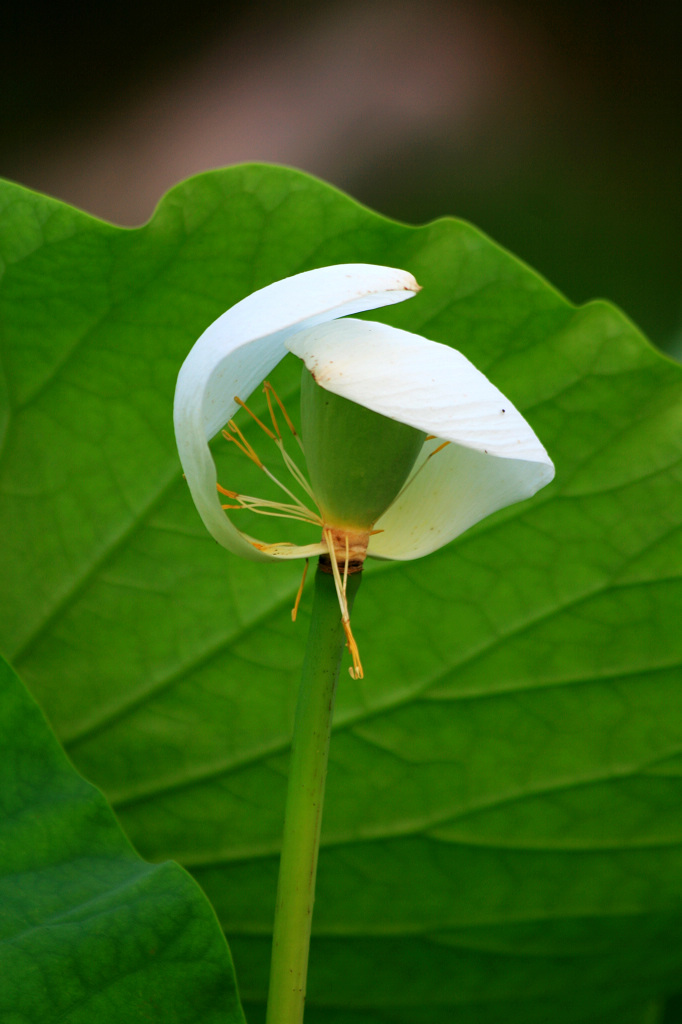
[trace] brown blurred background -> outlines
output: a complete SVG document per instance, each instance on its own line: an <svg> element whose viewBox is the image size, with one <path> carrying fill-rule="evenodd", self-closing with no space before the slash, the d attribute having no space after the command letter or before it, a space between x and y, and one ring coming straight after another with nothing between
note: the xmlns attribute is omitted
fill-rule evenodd
<svg viewBox="0 0 682 1024"><path fill-rule="evenodd" d="M575 302L599 296L615 300L662 348L682 352L682 70L680 1L614 7L584 0L537 3L526 0L474 3L428 0L235 4L216 0L136 1L82 5L10 0L6 14L0 77L3 98L0 129L0 173L120 224L135 225L149 218L161 194L180 179L209 168L252 160L289 164L321 176L382 213L415 224L447 213L469 219L537 268Z"/></svg>

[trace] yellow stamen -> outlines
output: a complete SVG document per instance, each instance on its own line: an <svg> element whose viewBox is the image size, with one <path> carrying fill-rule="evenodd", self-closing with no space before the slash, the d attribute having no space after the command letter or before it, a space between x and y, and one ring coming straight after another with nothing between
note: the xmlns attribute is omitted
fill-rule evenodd
<svg viewBox="0 0 682 1024"><path fill-rule="evenodd" d="M230 420L228 423L228 430L222 430L222 434L225 439L232 442L252 461L260 468L264 468L263 464L253 448L244 436L234 421ZM239 437L239 441L236 439L235 434Z"/></svg>
<svg viewBox="0 0 682 1024"><path fill-rule="evenodd" d="M286 451L279 429L270 398L270 391L274 395L284 414L297 440L294 427L281 401L270 384L266 381L266 394L271 416L276 433L275 435L248 407L238 396L234 396L234 401L245 410L278 447L286 467L302 488L315 503L315 498L309 483L300 469ZM265 466L257 455L253 447L246 439L233 420L228 423L229 432L223 429L222 434L225 439L235 444L252 461L268 475L273 482L290 496L293 501L307 513L311 512L289 488L288 488ZM239 437L239 441L235 438L235 434ZM321 519L314 520L321 523Z"/></svg>
<svg viewBox="0 0 682 1024"><path fill-rule="evenodd" d="M277 512L259 508L255 506L246 504L242 505L234 505L224 504L220 507L225 510L243 510L266 516L293 520L311 525L315 525L311 520L298 515L285 513L277 510ZM290 542L282 542L285 543L292 543Z"/></svg>
<svg viewBox="0 0 682 1024"><path fill-rule="evenodd" d="M272 404L271 395L272 389L268 382L265 382L263 390L265 394L272 423L278 438L281 438L281 434Z"/></svg>
<svg viewBox="0 0 682 1024"><path fill-rule="evenodd" d="M238 396L234 396L234 400L239 406L245 410L258 425L272 440L276 440L275 435L248 407ZM276 432L279 436L279 431Z"/></svg>
<svg viewBox="0 0 682 1024"><path fill-rule="evenodd" d="M288 488L272 473L265 466L261 467L268 477L296 503L301 509L305 509L306 507L300 499ZM311 491L310 496L314 498Z"/></svg>
<svg viewBox="0 0 682 1024"><path fill-rule="evenodd" d="M337 560L332 530L324 526L323 531L323 537L327 545L333 577L341 611L342 626L346 637L346 641L353 663L349 670L352 679L362 679L364 674L357 645L352 633L346 592L349 558L349 539L347 533L345 539L346 551L345 555L343 579L342 580Z"/></svg>
<svg viewBox="0 0 682 1024"><path fill-rule="evenodd" d="M218 483L216 485L218 492L226 496L234 499L239 497L238 493L224 488Z"/></svg>
<svg viewBox="0 0 682 1024"><path fill-rule="evenodd" d="M349 666L349 675L354 679L361 679L365 677L360 659L358 646L353 636L350 625L350 620L342 620L342 624L346 637L346 644L353 661L353 666Z"/></svg>
<svg viewBox="0 0 682 1024"><path fill-rule="evenodd" d="M306 492L314 503L315 499L314 493L304 474L284 448L282 439L277 442L286 467L294 478L305 492Z"/></svg>
<svg viewBox="0 0 682 1024"><path fill-rule="evenodd" d="M219 491L227 496L236 500L238 504L225 504L220 506L224 509L239 509L251 511L260 514L283 518L293 519L315 525L322 525L321 517L316 513L300 503L293 505L245 495L229 491L217 484Z"/></svg>
<svg viewBox="0 0 682 1024"><path fill-rule="evenodd" d="M294 437L298 440L298 434L285 408L283 403L272 386L269 381L264 381L264 389L273 420L276 423L270 400L270 394L272 394L280 409L289 429Z"/></svg>
<svg viewBox="0 0 682 1024"><path fill-rule="evenodd" d="M347 591L348 564L349 562L349 538L346 533L345 540L345 560L344 564L343 585L343 589L345 595Z"/></svg>
<svg viewBox="0 0 682 1024"><path fill-rule="evenodd" d="M226 429L222 429L221 433L225 440L233 443L249 458L251 458L246 448L239 443Z"/></svg>
<svg viewBox="0 0 682 1024"><path fill-rule="evenodd" d="M225 430L221 432L224 438L233 443L260 469L281 489L288 494L300 509L311 515L315 515L314 521L321 524L321 518L310 511L261 461L253 448L246 439L234 422L230 420L228 427L239 435L241 441L237 440L232 434ZM290 459L281 446L281 439L273 438L277 443L284 457L285 463L298 481L314 501L314 496L310 487L298 468L293 472L289 466ZM226 491L219 486L219 490L231 497L237 496Z"/></svg>
<svg viewBox="0 0 682 1024"><path fill-rule="evenodd" d="M306 558L302 578L298 590L293 608L291 614L292 622L296 621L297 614L305 583L309 565L309 559Z"/></svg>

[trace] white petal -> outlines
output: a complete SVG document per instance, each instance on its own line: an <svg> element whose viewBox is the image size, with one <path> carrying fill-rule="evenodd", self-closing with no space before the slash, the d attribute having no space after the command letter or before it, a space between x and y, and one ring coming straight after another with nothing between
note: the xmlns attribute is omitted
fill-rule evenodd
<svg viewBox="0 0 682 1024"><path fill-rule="evenodd" d="M384 531L371 538L368 553L374 557L403 560L421 557L448 543L477 522L501 508L529 498L553 479L554 469L550 463L496 457L473 449L451 443L428 460L428 455L438 447L439 439L426 443L403 493L377 522L374 529Z"/></svg>
<svg viewBox="0 0 682 1024"><path fill-rule="evenodd" d="M287 346L304 361L320 386L391 418L452 442L424 465L425 458L440 442L427 443L412 475L420 474L375 526L385 531L372 538L368 553L384 558L413 559L436 549L484 517L509 504L528 498L553 478L554 465L528 423L502 393L458 351L416 335L374 322L339 320L321 330L316 328L303 331L288 339Z"/></svg>
<svg viewBox="0 0 682 1024"><path fill-rule="evenodd" d="M321 268L279 281L250 295L231 308L207 328L191 350L180 371L175 393L174 414L176 438L182 466L196 506L206 526L217 541L234 552L259 560L303 556L295 546L278 548L275 555L255 549L253 539L241 533L224 514L216 487L216 470L207 442L233 415L236 409L235 395L244 401L287 352L285 343L296 331L346 315L398 302L414 295L420 289L413 277L404 271L362 264L350 264Z"/></svg>

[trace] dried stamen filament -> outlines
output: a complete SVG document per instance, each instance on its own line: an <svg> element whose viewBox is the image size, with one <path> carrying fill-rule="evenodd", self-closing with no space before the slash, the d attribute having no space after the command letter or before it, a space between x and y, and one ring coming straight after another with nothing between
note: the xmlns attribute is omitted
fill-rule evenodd
<svg viewBox="0 0 682 1024"><path fill-rule="evenodd" d="M364 675L357 644L352 633L347 598L347 582L349 562L349 536L345 535L345 548L344 569L342 578L339 568L332 530L327 527L323 527L323 537L327 545L333 577L341 611L342 626L346 637L346 644L350 653L353 663L349 670L351 677L355 679L362 679Z"/></svg>
<svg viewBox="0 0 682 1024"><path fill-rule="evenodd" d="M270 396L272 394L278 404L293 435L302 448L301 442L282 401L270 384L266 382L264 388L274 429L274 434L249 408L238 396L234 396L234 400L254 421L277 446L287 469L299 485L314 503L315 499L311 486L303 473L285 449L283 441ZM227 424L229 432L223 429L223 436L237 445L243 453L270 477L274 483L287 493L294 501L298 502L298 498L265 466L251 445L246 439L233 420Z"/></svg>
<svg viewBox="0 0 682 1024"><path fill-rule="evenodd" d="M309 566L309 559L306 558L302 576L295 600L294 606L291 613L292 622L296 621L298 611Z"/></svg>
<svg viewBox="0 0 682 1024"><path fill-rule="evenodd" d="M310 510L300 499L267 468L234 420L230 420L222 433L223 437L234 444L283 491L290 497L300 511L304 519L321 525L321 518ZM235 402L248 413L267 435L272 440L277 444L286 466L289 471L299 485L314 502L314 497L311 487L300 469L293 461L284 448L282 438L270 430L248 407L239 397L235 396ZM256 499L249 499L257 504L267 504ZM277 425L273 415L273 423L278 431ZM241 497L235 493L231 496ZM246 507L240 503L239 507Z"/></svg>
<svg viewBox="0 0 682 1024"><path fill-rule="evenodd" d="M269 381L265 381L263 390L265 394L274 428L280 439L281 436L272 404L271 396L274 398L280 409L287 425L298 445L303 451L303 445L301 439L290 418L282 401Z"/></svg>
<svg viewBox="0 0 682 1024"><path fill-rule="evenodd" d="M321 525L322 521L317 513L298 502L293 505L241 494L232 490L228 490L217 483L216 486L219 493L234 500L238 504L223 504L222 509L243 509L267 515L277 516L284 518L296 519L316 525Z"/></svg>

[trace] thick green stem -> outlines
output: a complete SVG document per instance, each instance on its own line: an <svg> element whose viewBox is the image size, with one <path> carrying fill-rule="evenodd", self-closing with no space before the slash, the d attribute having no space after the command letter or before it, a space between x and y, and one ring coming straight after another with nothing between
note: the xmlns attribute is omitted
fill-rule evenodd
<svg viewBox="0 0 682 1024"><path fill-rule="evenodd" d="M309 947L321 823L335 693L345 640L338 600L332 575L317 568L313 608L294 726L275 917L267 1019L267 1024L299 1024L303 1020ZM347 595L350 608L361 578L360 572L348 576Z"/></svg>

